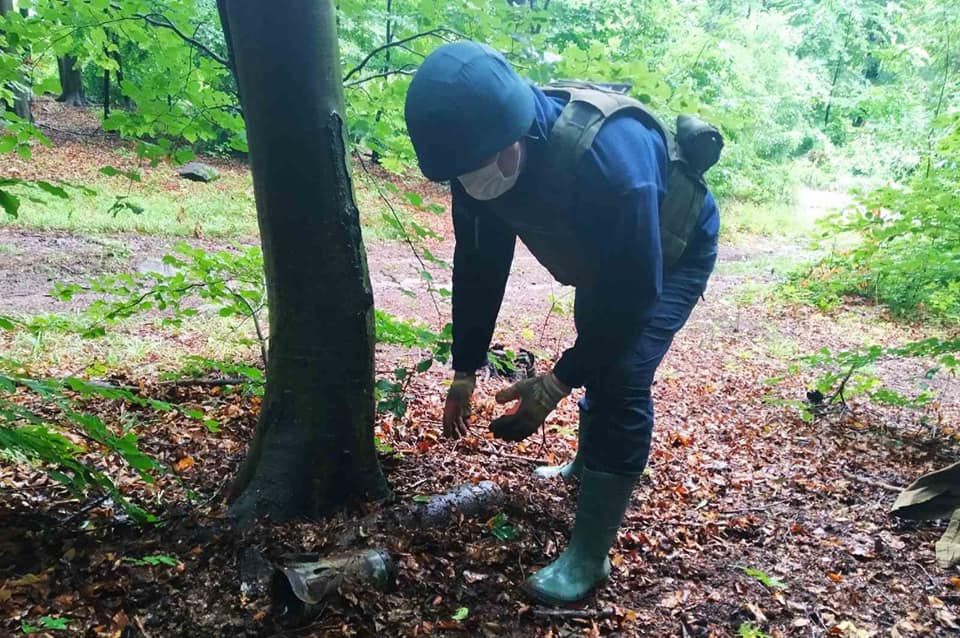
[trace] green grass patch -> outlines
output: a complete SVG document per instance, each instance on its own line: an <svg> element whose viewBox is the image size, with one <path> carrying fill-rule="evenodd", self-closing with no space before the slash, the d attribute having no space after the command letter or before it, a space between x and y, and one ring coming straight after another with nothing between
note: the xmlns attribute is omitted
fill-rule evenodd
<svg viewBox="0 0 960 638"><path fill-rule="evenodd" d="M69 199L47 197L41 202L23 198L18 218L1 217L0 224L33 228L65 230L80 234L122 232L134 232L155 235L218 237L232 238L256 235L257 221L250 175L225 173L216 182L204 184L172 179L158 171L144 173L142 183L132 182L120 177L100 177L84 185L97 192L92 195L73 190ZM130 203L131 207L115 210L117 201ZM132 207L143 212L133 212Z"/></svg>
<svg viewBox="0 0 960 638"><path fill-rule="evenodd" d="M102 376L111 371L130 372L138 376L153 376L182 369L197 357L213 360L233 360L258 361L260 351L254 346L240 343L241 338L252 337L252 327L248 332L246 324L239 335L236 319L203 314L185 321L181 328L159 327L153 319L142 317L132 318L108 329L104 337L86 339L70 327L83 322L76 313L45 315L51 328L35 334L27 331L0 334L0 346L8 358L36 371L56 370L76 375Z"/></svg>
<svg viewBox="0 0 960 638"><path fill-rule="evenodd" d="M785 277L807 264L812 264L819 254L811 250L801 249L805 243L800 239L793 248L781 252L762 254L742 259L734 259L719 261L716 267L716 273L721 275L750 277L765 276L769 275L774 278Z"/></svg>
<svg viewBox="0 0 960 638"><path fill-rule="evenodd" d="M97 193L92 195L71 188L69 200L45 196L42 201L30 201L22 191L18 218L0 215L0 225L47 230L63 230L78 234L133 232L151 235L237 239L254 236L259 233L252 181L248 173L224 171L216 182L204 184L169 178L173 168L165 167L143 171L141 183L130 181L123 177L99 176L84 185ZM395 240L403 238L385 217L391 213L369 177L355 170L354 177L355 192L364 240ZM406 207L394 202L394 208L404 226L409 224L411 213ZM12 246L0 245L0 254L17 250ZM117 211L116 202L129 203Z"/></svg>
<svg viewBox="0 0 960 638"><path fill-rule="evenodd" d="M779 203L761 204L743 201L729 201L724 203L721 210L721 235L726 241L738 243L738 239L742 240L757 236L770 237L800 237L811 232L814 226L813 219L803 213L795 203Z"/></svg>

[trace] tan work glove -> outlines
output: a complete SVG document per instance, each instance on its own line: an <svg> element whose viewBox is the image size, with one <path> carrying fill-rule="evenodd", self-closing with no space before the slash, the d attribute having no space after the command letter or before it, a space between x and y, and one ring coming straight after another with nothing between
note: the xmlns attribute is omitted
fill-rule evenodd
<svg viewBox="0 0 960 638"><path fill-rule="evenodd" d="M467 421L471 413L471 398L476 386L476 376L474 372L455 372L454 379L449 388L443 414L443 436L450 438L460 438L468 434Z"/></svg>
<svg viewBox="0 0 960 638"><path fill-rule="evenodd" d="M507 414L491 422L490 429L497 438L509 441L521 441L533 434L542 426L546 418L556 407L560 400L570 393L571 389L562 383L552 372L520 381L498 393L494 399L501 404L516 400L520 401L519 405Z"/></svg>

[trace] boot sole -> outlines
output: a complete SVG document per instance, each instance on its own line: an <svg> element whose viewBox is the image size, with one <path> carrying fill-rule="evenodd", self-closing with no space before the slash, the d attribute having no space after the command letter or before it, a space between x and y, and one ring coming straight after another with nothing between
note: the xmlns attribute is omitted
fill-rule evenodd
<svg viewBox="0 0 960 638"><path fill-rule="evenodd" d="M599 581L589 588L583 596L577 599L571 600L567 600L554 598L539 591L530 586L524 581L520 587L521 591L529 598L536 602L553 607L563 607L575 604L581 602L609 583L609 576Z"/></svg>

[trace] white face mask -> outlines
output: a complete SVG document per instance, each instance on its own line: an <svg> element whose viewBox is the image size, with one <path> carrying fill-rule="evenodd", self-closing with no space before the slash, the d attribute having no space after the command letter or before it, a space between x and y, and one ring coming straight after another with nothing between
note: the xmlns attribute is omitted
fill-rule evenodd
<svg viewBox="0 0 960 638"><path fill-rule="evenodd" d="M468 194L475 199L485 201L497 198L512 188L518 180L520 170L522 145L517 143L498 154L496 159L490 164L465 174L458 177ZM511 175L507 176L503 174L499 166L499 160L505 153L516 153L515 168Z"/></svg>

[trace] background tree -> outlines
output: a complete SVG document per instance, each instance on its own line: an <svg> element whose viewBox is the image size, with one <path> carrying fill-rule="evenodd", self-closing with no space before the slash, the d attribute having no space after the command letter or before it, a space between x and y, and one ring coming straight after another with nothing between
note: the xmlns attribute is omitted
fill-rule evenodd
<svg viewBox="0 0 960 638"><path fill-rule="evenodd" d="M82 70L78 59L72 55L64 55L58 59L58 69L61 86L61 93L57 100L70 106L85 106L87 103L84 90Z"/></svg>
<svg viewBox="0 0 960 638"><path fill-rule="evenodd" d="M245 115L270 304L270 342L266 390L257 435L236 481L232 511L242 524L264 515L278 521L301 517L314 517L353 499L385 495L387 488L377 460L374 439L373 300L346 155L344 110L336 30L336 15L330 0L281 0L271 3L219 0L219 8L232 53Z"/></svg>
<svg viewBox="0 0 960 638"><path fill-rule="evenodd" d="M28 121L32 121L31 106L31 92L29 87L26 83L26 79L21 72L11 84L10 88L14 94L12 109L17 116ZM0 0L0 21L8 15L14 12L13 0ZM2 28L0 28L0 33L2 33Z"/></svg>

